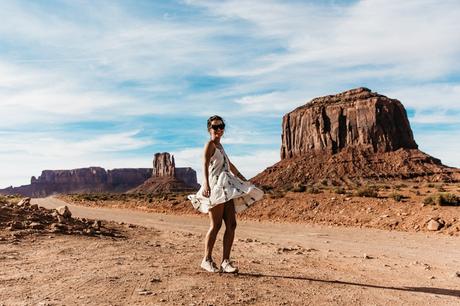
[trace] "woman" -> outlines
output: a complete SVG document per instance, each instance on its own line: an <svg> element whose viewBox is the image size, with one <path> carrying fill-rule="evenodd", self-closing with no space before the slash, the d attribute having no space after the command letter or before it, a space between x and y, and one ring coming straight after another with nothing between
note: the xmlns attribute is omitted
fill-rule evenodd
<svg viewBox="0 0 460 306"><path fill-rule="evenodd" d="M225 223L225 230L223 242L223 256L220 271L228 273L234 273L238 271L230 259L230 253L233 242L236 225L236 212L240 212L244 210L256 201L263 197L263 191L248 182L245 178L229 160L220 141L224 133L225 125L223 119L219 116L215 115L210 117L207 121L207 127L210 135L210 139L206 144L204 150L204 160L203 167L204 179L200 189L196 194L188 195L188 199L191 200L193 207L203 213L208 213L210 218L210 227L205 238L205 254L201 264L202 268L210 272L217 272L219 271L212 257L212 250L219 230L222 224L223 219Z"/></svg>

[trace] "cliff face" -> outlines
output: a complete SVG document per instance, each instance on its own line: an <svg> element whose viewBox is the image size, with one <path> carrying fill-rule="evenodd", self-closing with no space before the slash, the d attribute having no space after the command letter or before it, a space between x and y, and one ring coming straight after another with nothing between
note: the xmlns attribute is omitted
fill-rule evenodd
<svg viewBox="0 0 460 306"><path fill-rule="evenodd" d="M444 166L441 161L418 150L404 107L399 101L373 92L365 88L358 88L334 95L317 98L285 115L282 122L282 143L280 151L281 161L270 167L250 180L255 183L276 188L284 187L297 183L311 184L321 181L349 183L353 181L391 179L411 179L437 181L441 180L454 181L460 179L460 170Z"/></svg>
<svg viewBox="0 0 460 306"><path fill-rule="evenodd" d="M162 153L157 153L154 155L153 166L153 171L152 176L156 177L169 176L175 176L175 165L174 156L171 156L168 152L164 152Z"/></svg>
<svg viewBox="0 0 460 306"><path fill-rule="evenodd" d="M282 134L281 159L303 156L313 151L335 154L348 147L360 147L366 150L370 149L374 152L386 152L395 151L400 148L413 149L417 148L404 107L398 100L388 98L373 92L365 88L359 88L338 94L314 99L308 103L283 116Z"/></svg>

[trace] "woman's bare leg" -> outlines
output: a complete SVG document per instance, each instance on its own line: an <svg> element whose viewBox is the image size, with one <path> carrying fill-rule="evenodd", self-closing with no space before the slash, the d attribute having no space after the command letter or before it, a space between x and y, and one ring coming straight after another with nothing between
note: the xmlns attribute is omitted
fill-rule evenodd
<svg viewBox="0 0 460 306"><path fill-rule="evenodd" d="M212 252L215 241L222 224L222 220L224 209L224 204L219 204L209 210L210 223L210 227L206 235L205 240L205 259L212 259Z"/></svg>
<svg viewBox="0 0 460 306"><path fill-rule="evenodd" d="M223 240L223 256L222 260L229 259L232 246L234 240L234 236L237 223L236 222L236 214L233 200L229 200L231 201L224 203L224 208L223 217L226 227Z"/></svg>

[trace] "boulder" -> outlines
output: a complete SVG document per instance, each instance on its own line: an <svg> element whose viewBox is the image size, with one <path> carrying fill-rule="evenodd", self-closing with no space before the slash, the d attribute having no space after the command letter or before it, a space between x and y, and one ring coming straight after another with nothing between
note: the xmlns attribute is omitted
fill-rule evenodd
<svg viewBox="0 0 460 306"><path fill-rule="evenodd" d="M428 222L427 227L427 229L430 231L438 231L440 228L441 230L442 224L436 220L432 219Z"/></svg>
<svg viewBox="0 0 460 306"><path fill-rule="evenodd" d="M67 219L67 218L71 218L72 215L71 212L66 205L62 206L61 206L56 209L58 213L62 216Z"/></svg>

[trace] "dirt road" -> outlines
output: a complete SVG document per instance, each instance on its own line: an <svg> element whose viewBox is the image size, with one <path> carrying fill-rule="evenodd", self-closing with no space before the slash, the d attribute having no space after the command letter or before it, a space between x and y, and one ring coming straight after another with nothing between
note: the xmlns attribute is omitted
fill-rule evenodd
<svg viewBox="0 0 460 306"><path fill-rule="evenodd" d="M325 227L285 223L238 221L232 257L240 269L239 275L209 274L200 270L199 265L203 251L203 238L208 226L207 216L181 216L147 213L123 209L93 208L67 204L74 216L103 219L140 225L148 228L126 228L129 239L123 240L66 236L40 237L14 245L0 244L0 306L2 301L7 305L35 305L39 303L53 305L212 305L234 304L275 305L330 304L335 305L392 305L396 304L427 305L460 305L460 278L456 274L460 269L460 238L445 235L396 232L354 228ZM67 203L53 198L32 200L38 204L50 209ZM221 259L223 226L214 250L214 259L219 263Z"/></svg>

